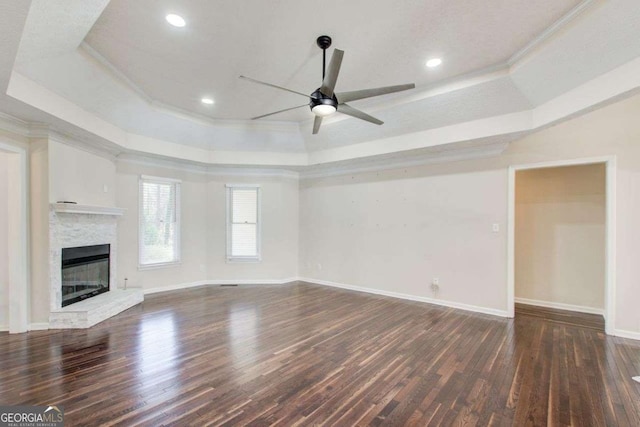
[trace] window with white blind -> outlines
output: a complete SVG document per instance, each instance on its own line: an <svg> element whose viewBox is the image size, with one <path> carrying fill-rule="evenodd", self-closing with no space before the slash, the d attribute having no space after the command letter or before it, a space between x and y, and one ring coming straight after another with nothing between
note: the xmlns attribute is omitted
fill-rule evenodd
<svg viewBox="0 0 640 427"><path fill-rule="evenodd" d="M180 259L180 181L155 177L141 176L139 183L139 262L140 268L154 267L179 263Z"/></svg>
<svg viewBox="0 0 640 427"><path fill-rule="evenodd" d="M260 188L256 185L227 185L227 259L231 261L260 261Z"/></svg>

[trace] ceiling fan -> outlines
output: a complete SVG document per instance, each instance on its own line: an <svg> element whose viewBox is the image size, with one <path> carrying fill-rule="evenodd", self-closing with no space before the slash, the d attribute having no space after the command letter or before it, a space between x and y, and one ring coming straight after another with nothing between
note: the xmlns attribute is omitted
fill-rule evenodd
<svg viewBox="0 0 640 427"><path fill-rule="evenodd" d="M321 125L323 117L333 114L337 111L344 114L382 126L382 121L364 112L350 106L348 102L416 88L414 83L337 93L334 91L341 65L344 51L335 48L327 71L326 68L326 49L331 46L332 40L329 36L323 35L317 38L317 44L323 51L323 78L321 87L317 89L310 95L286 88L257 80L244 76L239 76L242 79L297 94L309 99L309 103L254 117L251 120L258 119L303 107L308 105L315 116L313 127L313 134L317 134Z"/></svg>

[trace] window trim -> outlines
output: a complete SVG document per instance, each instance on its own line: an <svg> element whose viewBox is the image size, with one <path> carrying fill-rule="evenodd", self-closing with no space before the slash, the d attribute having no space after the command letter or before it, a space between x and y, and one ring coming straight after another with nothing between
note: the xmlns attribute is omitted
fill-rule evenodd
<svg viewBox="0 0 640 427"><path fill-rule="evenodd" d="M139 209L138 216L138 271L158 269L169 267L178 266L182 264L181 255L181 188L182 180L176 179L144 175L140 175L138 182ZM144 210L143 205L144 201L143 192L143 183L147 182L159 184L171 184L175 186L175 206L176 228L176 258L174 261L166 262L142 264L142 255L143 247L142 243L144 240L142 222L143 224L143 214Z"/></svg>
<svg viewBox="0 0 640 427"><path fill-rule="evenodd" d="M226 198L226 263L258 263L262 261L261 240L262 231L261 204L261 185L257 184L225 184ZM231 242L232 234L231 230L232 226L231 220L232 216L232 211L231 194L234 189L249 189L256 190L257 194L256 199L257 206L256 221L256 250L257 254L254 256L233 256L231 253Z"/></svg>

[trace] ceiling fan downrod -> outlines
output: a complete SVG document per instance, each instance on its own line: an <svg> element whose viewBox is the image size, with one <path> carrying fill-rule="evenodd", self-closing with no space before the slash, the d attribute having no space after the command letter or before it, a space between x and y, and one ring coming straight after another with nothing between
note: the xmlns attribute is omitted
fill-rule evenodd
<svg viewBox="0 0 640 427"><path fill-rule="evenodd" d="M317 44L323 51L323 55L322 78L323 82L325 77L326 63L326 49L330 47L332 43L332 38L326 35L322 35L317 38Z"/></svg>

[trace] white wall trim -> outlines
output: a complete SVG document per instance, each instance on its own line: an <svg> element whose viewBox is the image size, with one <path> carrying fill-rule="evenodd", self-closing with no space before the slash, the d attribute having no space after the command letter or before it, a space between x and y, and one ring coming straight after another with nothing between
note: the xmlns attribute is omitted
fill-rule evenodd
<svg viewBox="0 0 640 427"><path fill-rule="evenodd" d="M610 335L615 335L616 307L616 256L615 252L616 242L616 156L604 156L600 157L579 158L517 165L510 166L508 170L508 195L507 278L507 310L511 318L515 313L515 186L516 172L522 170L604 163L606 167L606 221L605 228L606 232L605 243L605 308L603 313L605 320L605 332Z"/></svg>
<svg viewBox="0 0 640 427"><path fill-rule="evenodd" d="M31 323L29 326L29 330L32 331L45 330L49 330L50 328L50 324L47 322L43 322L39 323Z"/></svg>
<svg viewBox="0 0 640 427"><path fill-rule="evenodd" d="M289 277L291 278L277 279L243 279L239 280L229 279L221 279L203 280L159 287L142 289L145 295L190 288L211 285L211 286L228 285L280 285L296 281L299 279L295 277Z"/></svg>
<svg viewBox="0 0 640 427"><path fill-rule="evenodd" d="M40 125L36 136L32 130L32 137L47 138L51 141L57 142L103 158L115 163L117 154L121 152L120 149L109 144L101 144L97 141L85 138L80 139L72 136L65 133L50 129L49 126L44 125Z"/></svg>
<svg viewBox="0 0 640 427"><path fill-rule="evenodd" d="M117 157L117 162L152 167L199 174L210 176L226 176L249 177L278 177L298 180L299 176L298 172L284 169L276 168L272 169L255 167L230 167L199 165L184 161L184 162L175 161L170 159L161 159L149 156L142 155L122 154Z"/></svg>
<svg viewBox="0 0 640 427"><path fill-rule="evenodd" d="M596 0L584 0L567 13L556 21L507 60L507 64L511 66L517 65L520 61L546 42L554 37L558 33L566 29L566 28L573 20L579 16L591 6L595 4Z"/></svg>
<svg viewBox="0 0 640 427"><path fill-rule="evenodd" d="M588 307L562 303L546 301L523 298L516 297L514 302L518 303L535 306L564 310L590 314L603 315L605 310L601 308Z"/></svg>
<svg viewBox="0 0 640 427"><path fill-rule="evenodd" d="M297 280L305 282L355 291L407 300L421 302L473 312L503 317L508 317L507 311L477 306L450 301L425 297L370 288L310 278L301 277Z"/></svg>
<svg viewBox="0 0 640 427"><path fill-rule="evenodd" d="M29 240L29 175L27 149L0 142L0 150L9 153L7 166L8 192L7 202L8 206L8 248L9 258L8 262L9 282L8 288L9 298L8 320L10 333L19 333L28 331L28 322L30 315L30 284L29 269L30 265Z"/></svg>
<svg viewBox="0 0 640 427"><path fill-rule="evenodd" d="M87 131L87 139L78 142L88 144L108 146L112 153L144 153L150 156L167 157L197 164L224 166L238 165L261 168L266 167L303 169L312 165L368 158L374 156L465 141L476 141L483 138L513 135L522 132L530 132L592 110L599 107L608 101L621 99L623 95L632 94L640 85L640 58L628 62L556 97L543 104L527 110L459 123L442 127L344 146L309 152L234 151L212 150L130 133L87 111L14 71L7 92L10 96L38 108L51 115ZM15 130L24 127L20 121L14 121L7 124Z"/></svg>
<svg viewBox="0 0 640 427"><path fill-rule="evenodd" d="M30 125L29 122L24 121L13 116L0 112L0 129L10 132L21 137L25 138L29 136L29 129Z"/></svg>
<svg viewBox="0 0 640 427"><path fill-rule="evenodd" d="M393 158L377 157L366 158L355 164L351 162L332 164L331 163L315 165L300 172L300 180L321 178L358 173L364 173L426 165L485 158L497 156L503 153L508 146L509 142L498 141L487 144L480 144L473 146L459 147L443 150L440 146L438 151L417 154L413 149L405 152L396 152L398 156Z"/></svg>
<svg viewBox="0 0 640 427"><path fill-rule="evenodd" d="M618 337L636 340L640 340L640 332L636 332L624 330L617 329L616 328L611 335Z"/></svg>

